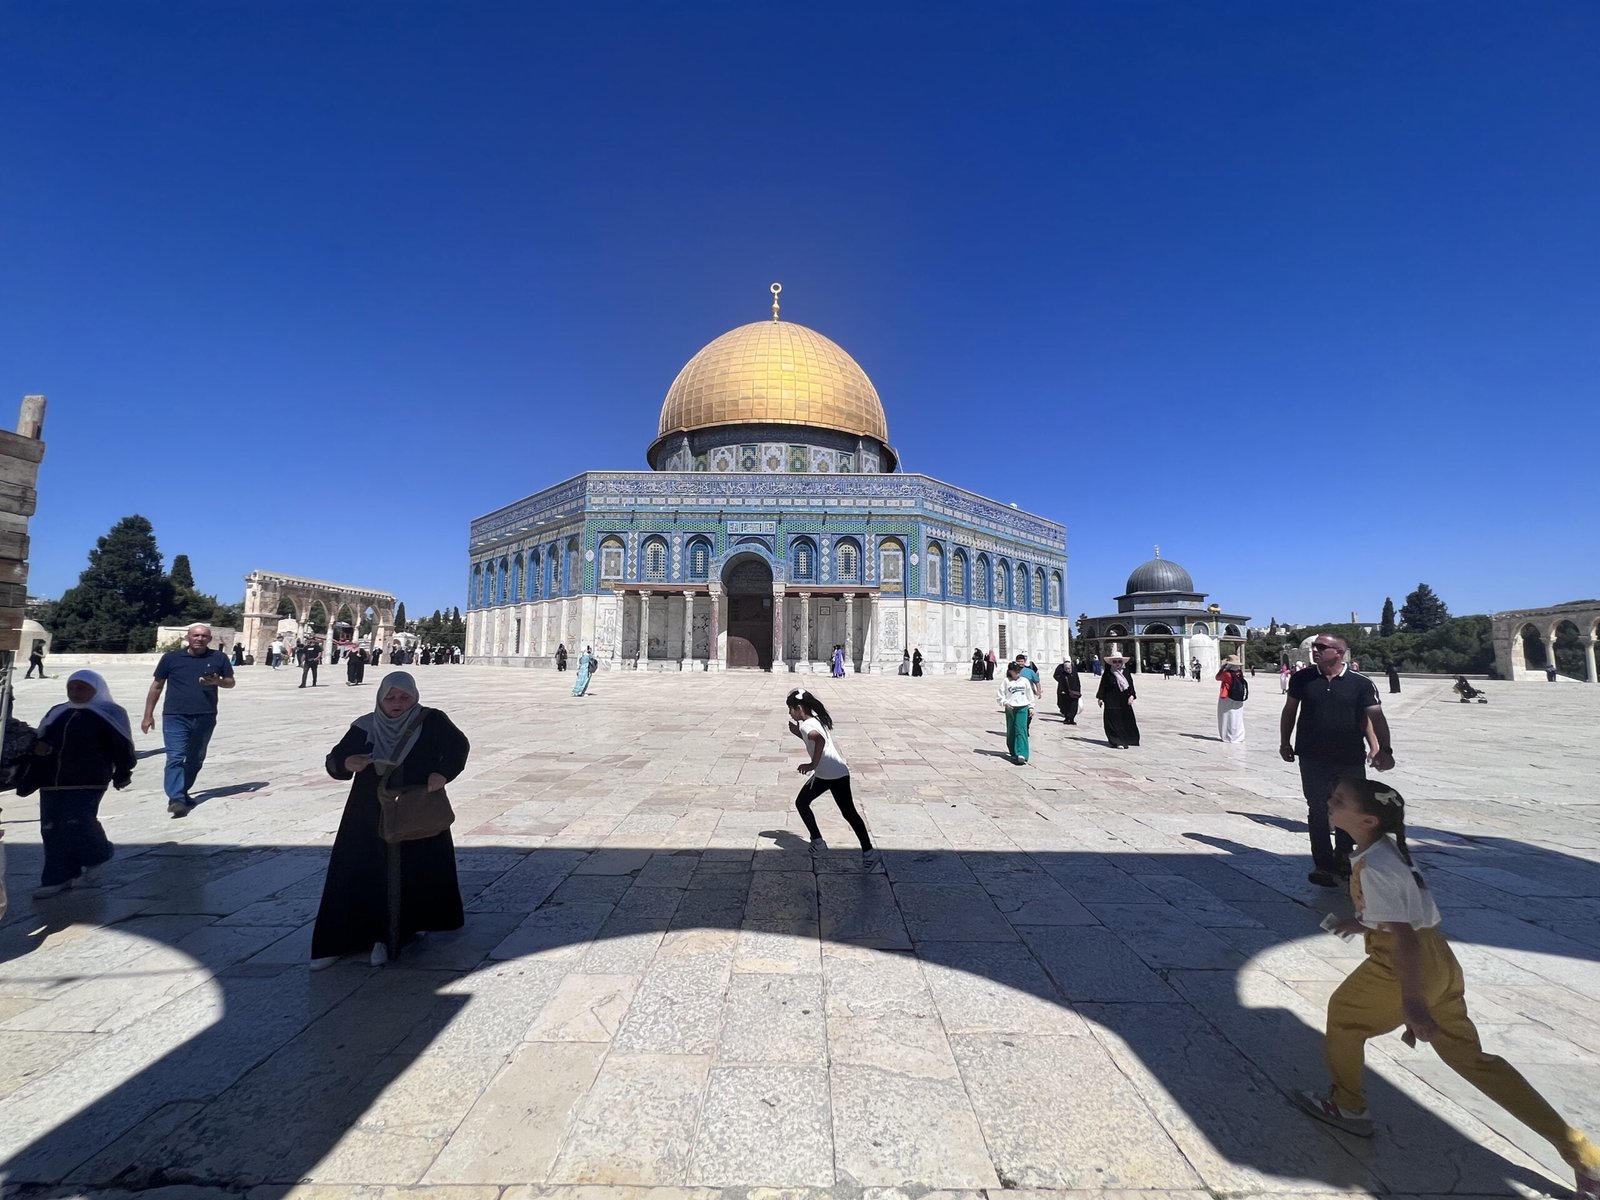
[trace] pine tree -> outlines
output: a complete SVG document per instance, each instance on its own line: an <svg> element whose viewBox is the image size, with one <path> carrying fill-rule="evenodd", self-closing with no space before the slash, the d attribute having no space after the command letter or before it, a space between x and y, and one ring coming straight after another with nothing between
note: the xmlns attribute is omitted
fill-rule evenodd
<svg viewBox="0 0 1600 1200"><path fill-rule="evenodd" d="M398 604L395 614L394 625L395 632L405 632L407 627L405 604L403 601Z"/></svg>
<svg viewBox="0 0 1600 1200"><path fill-rule="evenodd" d="M1400 617L1406 629L1413 632L1426 632L1440 626L1450 619L1450 614L1445 604L1426 583L1419 583L1418 588L1409 594L1400 610Z"/></svg>
<svg viewBox="0 0 1600 1200"><path fill-rule="evenodd" d="M67 590L56 607L54 649L82 652L143 652L154 648L156 627L174 612L175 588L165 572L150 520L135 514L120 520L89 552L89 564L74 587Z"/></svg>
<svg viewBox="0 0 1600 1200"><path fill-rule="evenodd" d="M196 585L188 555L181 554L174 557L170 576L175 586L179 588L195 589Z"/></svg>
<svg viewBox="0 0 1600 1200"><path fill-rule="evenodd" d="M1380 636L1387 637L1393 635L1396 629L1395 608L1391 597L1386 597L1383 605L1379 631Z"/></svg>

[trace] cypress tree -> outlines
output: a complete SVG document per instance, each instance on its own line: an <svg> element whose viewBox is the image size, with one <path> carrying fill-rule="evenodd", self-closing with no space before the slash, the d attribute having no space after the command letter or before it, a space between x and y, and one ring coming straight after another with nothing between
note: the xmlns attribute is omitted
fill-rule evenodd
<svg viewBox="0 0 1600 1200"><path fill-rule="evenodd" d="M85 652L143 652L154 648L156 627L175 610L175 590L171 578L165 573L150 521L141 515L123 517L89 552L89 564L76 585L65 593L56 607L55 649Z"/></svg>
<svg viewBox="0 0 1600 1200"><path fill-rule="evenodd" d="M395 632L402 632L406 631L407 626L405 605L402 600L398 605L395 613L394 624Z"/></svg>
<svg viewBox="0 0 1600 1200"><path fill-rule="evenodd" d="M1395 614L1395 608L1391 597L1386 597L1383 605L1379 631L1380 636L1387 637L1393 635L1396 629Z"/></svg>
<svg viewBox="0 0 1600 1200"><path fill-rule="evenodd" d="M196 586L189 558L185 553L174 556L170 575L175 586L181 589L195 590Z"/></svg>
<svg viewBox="0 0 1600 1200"><path fill-rule="evenodd" d="M1400 610L1400 616L1406 629L1415 632L1426 632L1442 625L1451 618L1444 601L1425 583L1419 583L1418 588L1408 595Z"/></svg>

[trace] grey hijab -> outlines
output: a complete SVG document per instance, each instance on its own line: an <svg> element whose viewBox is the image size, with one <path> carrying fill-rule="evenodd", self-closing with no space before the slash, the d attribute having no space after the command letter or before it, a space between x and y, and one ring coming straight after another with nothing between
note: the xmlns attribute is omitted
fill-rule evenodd
<svg viewBox="0 0 1600 1200"><path fill-rule="evenodd" d="M419 692L411 673L403 671L388 673L379 684L374 712L356 720L355 725L367 734L372 744L371 755L380 771L403 761L419 737L426 711L418 702L399 717L391 717L383 711L382 700L391 689L398 689L418 700Z"/></svg>

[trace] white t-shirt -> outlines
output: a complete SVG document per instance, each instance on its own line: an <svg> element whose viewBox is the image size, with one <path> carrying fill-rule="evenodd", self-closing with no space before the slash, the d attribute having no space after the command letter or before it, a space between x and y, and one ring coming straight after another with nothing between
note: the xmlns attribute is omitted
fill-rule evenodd
<svg viewBox="0 0 1600 1200"><path fill-rule="evenodd" d="M1034 701L1033 683L1025 676L1020 676L1014 680L1006 678L1001 681L998 689L997 698L1002 707L1011 708L1025 707L1032 708Z"/></svg>
<svg viewBox="0 0 1600 1200"><path fill-rule="evenodd" d="M848 765L835 745L831 732L816 717L809 717L798 724L796 734L806 747L808 758L810 753L810 735L819 735L823 740L822 752L814 772L817 778L827 780L843 778L849 774Z"/></svg>
<svg viewBox="0 0 1600 1200"><path fill-rule="evenodd" d="M1419 886L1411 868L1405 862L1392 839L1386 836L1366 849L1352 855L1350 889L1358 920L1371 929L1390 922L1406 923L1417 929L1432 928L1440 924L1441 916L1430 892Z"/></svg>

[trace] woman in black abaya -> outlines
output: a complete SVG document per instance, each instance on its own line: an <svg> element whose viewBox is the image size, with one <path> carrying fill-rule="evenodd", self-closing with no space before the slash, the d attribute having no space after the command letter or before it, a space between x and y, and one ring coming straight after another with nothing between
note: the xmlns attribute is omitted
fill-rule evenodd
<svg viewBox="0 0 1600 1200"><path fill-rule="evenodd" d="M353 781L333 848L312 940L312 969L322 969L346 954L370 950L372 964L381 966L418 932L459 929L465 922L450 831L427 838L390 845L380 837L378 783L391 764L400 764L390 782L391 789L426 784L430 790L440 790L463 771L470 748L468 740L441 710L421 707L415 682L408 672L391 672L382 679L374 712L357 720L327 757L326 766L332 778Z"/></svg>
<svg viewBox="0 0 1600 1200"><path fill-rule="evenodd" d="M1132 676L1125 671L1126 659L1120 654L1112 654L1105 657L1105 671L1101 676L1096 698L1102 707L1104 730L1108 742L1114 749L1140 745L1140 734L1132 703L1137 698Z"/></svg>

